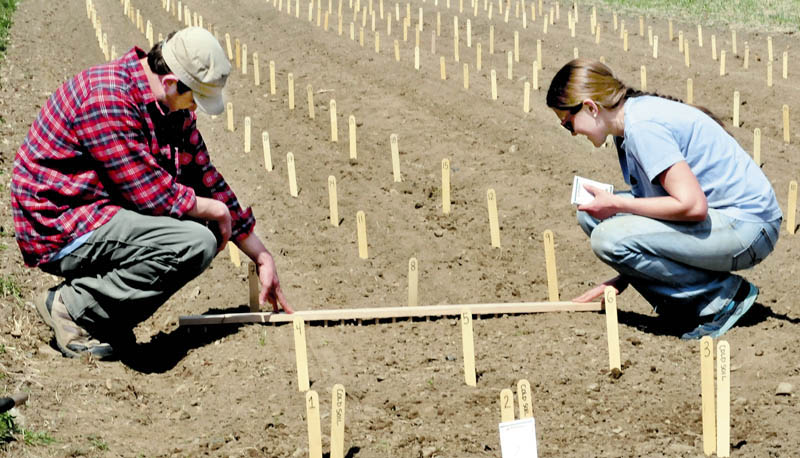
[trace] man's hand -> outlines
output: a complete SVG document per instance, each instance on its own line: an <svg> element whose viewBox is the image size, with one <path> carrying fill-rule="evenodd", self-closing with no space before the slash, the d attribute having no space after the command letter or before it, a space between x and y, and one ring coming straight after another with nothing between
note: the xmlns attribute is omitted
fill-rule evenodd
<svg viewBox="0 0 800 458"><path fill-rule="evenodd" d="M261 256L261 262L257 265L257 269L261 286L259 297L259 304L262 305L266 302L270 303L275 313L279 313L279 305L287 313L294 313L294 311L288 303L281 288L272 256L267 253L267 257Z"/></svg>

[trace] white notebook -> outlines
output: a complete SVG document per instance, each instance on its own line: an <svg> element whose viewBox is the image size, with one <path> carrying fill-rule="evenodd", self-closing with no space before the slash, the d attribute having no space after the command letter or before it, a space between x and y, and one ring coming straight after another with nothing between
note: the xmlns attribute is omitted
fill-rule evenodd
<svg viewBox="0 0 800 458"><path fill-rule="evenodd" d="M591 202L595 197L585 189L584 185L590 185L604 190L610 193L613 193L613 185L595 181L579 176L574 176L571 201L572 204L581 205Z"/></svg>

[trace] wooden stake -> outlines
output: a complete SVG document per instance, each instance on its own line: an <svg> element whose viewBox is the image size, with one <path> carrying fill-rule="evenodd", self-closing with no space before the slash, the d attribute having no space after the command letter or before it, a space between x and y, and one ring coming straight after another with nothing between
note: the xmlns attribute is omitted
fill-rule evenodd
<svg viewBox="0 0 800 458"><path fill-rule="evenodd" d="M290 194L293 198L298 196L298 191L295 170L295 163L293 153L289 152L287 154L287 167L290 189Z"/></svg>
<svg viewBox="0 0 800 458"><path fill-rule="evenodd" d="M226 105L227 121L227 127L228 131L233 132L234 130L233 110L233 106L232 102L228 102Z"/></svg>
<svg viewBox="0 0 800 458"><path fill-rule="evenodd" d="M300 392L305 392L309 390L310 386L308 374L308 368L306 342L304 323L303 317L293 317L293 328L295 348L297 373L298 379L298 388Z"/></svg>
<svg viewBox="0 0 800 458"><path fill-rule="evenodd" d="M536 48L537 57L536 61L538 64L538 68L540 71L543 70L542 51L542 43L541 39L537 39L537 43Z"/></svg>
<svg viewBox="0 0 800 458"><path fill-rule="evenodd" d="M408 266L408 307L416 307L419 305L418 296L418 279L419 275L418 270L418 263L417 258L413 257L409 259Z"/></svg>
<svg viewBox="0 0 800 458"><path fill-rule="evenodd" d="M467 48L471 48L472 35L471 26L471 20L467 18L466 23L466 38Z"/></svg>
<svg viewBox="0 0 800 458"><path fill-rule="evenodd" d="M471 312L466 308L461 311L462 344L464 359L465 383L469 386L476 386L475 357L472 318Z"/></svg>
<svg viewBox="0 0 800 458"><path fill-rule="evenodd" d="M544 231L543 236L545 256L546 266L546 271L548 283L548 296L550 301L555 302L559 301L559 296L556 264L553 232L549 229Z"/></svg>
<svg viewBox="0 0 800 458"><path fill-rule="evenodd" d="M784 79L788 79L788 51L784 51L782 55L782 78Z"/></svg>
<svg viewBox="0 0 800 458"><path fill-rule="evenodd" d="M513 80L513 52L508 50L507 55L507 79L512 80Z"/></svg>
<svg viewBox="0 0 800 458"><path fill-rule="evenodd" d="M519 419L529 418L533 417L532 399L530 385L527 379L520 379L517 384L517 397L519 404Z"/></svg>
<svg viewBox="0 0 800 458"><path fill-rule="evenodd" d="M400 60L399 48L399 44L398 40L394 40L394 44L395 58L396 62L399 62Z"/></svg>
<svg viewBox="0 0 800 458"><path fill-rule="evenodd" d="M774 60L773 49L772 37L768 35L767 39L768 49L768 61L771 62Z"/></svg>
<svg viewBox="0 0 800 458"><path fill-rule="evenodd" d="M476 68L479 72L482 68L482 47L481 43L477 43L476 56Z"/></svg>
<svg viewBox="0 0 800 458"><path fill-rule="evenodd" d="M496 73L495 69L491 69L491 94L492 100L497 100L497 90Z"/></svg>
<svg viewBox="0 0 800 458"><path fill-rule="evenodd" d="M489 188L487 191L487 198L489 217L491 241L492 247L497 248L501 248L500 239L496 194L493 188Z"/></svg>
<svg viewBox="0 0 800 458"><path fill-rule="evenodd" d="M673 22L670 18L670 20L668 20L668 37L670 42L672 42L674 38L673 27Z"/></svg>
<svg viewBox="0 0 800 458"><path fill-rule="evenodd" d="M731 37L732 51L733 55L738 55L737 46L737 34L736 30L731 30Z"/></svg>
<svg viewBox="0 0 800 458"><path fill-rule="evenodd" d="M772 88L773 84L773 65L771 61L767 62L767 86Z"/></svg>
<svg viewBox="0 0 800 458"><path fill-rule="evenodd" d="M228 243L229 253L230 258L233 265L237 268L241 267L241 263L239 251L237 247L234 243Z"/></svg>
<svg viewBox="0 0 800 458"><path fill-rule="evenodd" d="M783 137L784 143L789 144L790 142L790 135L789 112L789 107L786 103L782 106L783 120Z"/></svg>
<svg viewBox="0 0 800 458"><path fill-rule="evenodd" d="M363 211L358 211L356 216L357 224L358 249L359 253L359 257L362 259L368 259L368 247L366 229L365 215Z"/></svg>
<svg viewBox="0 0 800 458"><path fill-rule="evenodd" d="M730 348L728 342L724 340L720 340L717 344L717 443L716 452L718 457L730 457Z"/></svg>
<svg viewBox="0 0 800 458"><path fill-rule="evenodd" d="M287 80L288 78L288 99L289 109L293 111L295 107L294 88L294 80L293 73L288 73Z"/></svg>
<svg viewBox="0 0 800 458"><path fill-rule="evenodd" d="M354 161L357 160L357 149L356 126L356 121L354 115L349 115L349 147L350 159Z"/></svg>
<svg viewBox="0 0 800 458"><path fill-rule="evenodd" d="M746 40L745 43L745 50L743 66L744 69L749 69L749 59L750 51L749 44Z"/></svg>
<svg viewBox="0 0 800 458"><path fill-rule="evenodd" d="M604 294L604 298L606 318L608 342L609 354L609 367L613 372L613 369L621 370L619 342L619 336L617 315L616 290L611 286L606 286Z"/></svg>
<svg viewBox="0 0 800 458"><path fill-rule="evenodd" d="M344 386L340 384L335 384L332 389L332 398L331 427L330 458L344 458L344 440L345 418L346 394Z"/></svg>
<svg viewBox="0 0 800 458"><path fill-rule="evenodd" d="M467 63L463 63L463 86L465 90L469 90L469 67Z"/></svg>
<svg viewBox="0 0 800 458"><path fill-rule="evenodd" d="M330 99L330 115L331 137L331 142L338 142L338 127L337 114L336 103L334 99Z"/></svg>
<svg viewBox="0 0 800 458"><path fill-rule="evenodd" d="M335 227L339 226L338 204L337 189L337 185L336 180L334 176L329 176L328 179L329 205L330 218L329 219L331 225Z"/></svg>
<svg viewBox="0 0 800 458"><path fill-rule="evenodd" d="M450 183L450 163L449 159L443 159L441 164L442 178L442 207L444 215L448 215L451 210Z"/></svg>
<svg viewBox="0 0 800 458"><path fill-rule="evenodd" d="M708 457L716 451L716 428L714 388L714 346L713 339L709 336L703 336L700 341L701 373L701 391L702 413L703 446L704 454Z"/></svg>
<svg viewBox="0 0 800 458"><path fill-rule="evenodd" d="M267 172L272 172L273 168L271 156L271 150L269 138L269 135L267 131L262 131L262 141L264 160L265 168Z"/></svg>
<svg viewBox="0 0 800 458"><path fill-rule="evenodd" d="M734 91L733 98L733 123L734 127L739 127L739 121L740 99L740 91Z"/></svg>
<svg viewBox="0 0 800 458"><path fill-rule="evenodd" d="M647 90L647 81L646 68L643 64L640 68L640 71L641 89L644 92L648 91Z"/></svg>
<svg viewBox="0 0 800 458"><path fill-rule="evenodd" d="M226 48L229 61L230 60L234 60L234 56L233 54L231 42L231 38L229 33L225 33Z"/></svg>
<svg viewBox="0 0 800 458"><path fill-rule="evenodd" d="M716 38L714 34L713 33L711 37L712 53L712 58L715 62L717 59Z"/></svg>
<svg viewBox="0 0 800 458"><path fill-rule="evenodd" d="M251 313L256 313L260 311L259 299L260 285L256 264L253 262L248 262L248 275L249 297L249 305Z"/></svg>
<svg viewBox="0 0 800 458"><path fill-rule="evenodd" d="M797 197L798 191L798 185L796 180L791 180L789 186L789 191L787 205L787 232L792 235L795 234L796 228Z"/></svg>
<svg viewBox="0 0 800 458"><path fill-rule="evenodd" d="M684 43L684 38L683 31L679 31L678 38L679 48L679 52L683 53Z"/></svg>
<svg viewBox="0 0 800 458"><path fill-rule="evenodd" d="M242 64L241 67L242 73L243 75L247 75L248 60L247 45L243 43L241 51Z"/></svg>
<svg viewBox="0 0 800 458"><path fill-rule="evenodd" d="M414 66L415 70L419 70L420 68L420 58L419 47L415 47L414 50Z"/></svg>
<svg viewBox="0 0 800 458"><path fill-rule="evenodd" d="M688 39L685 43L684 48L684 58L686 68L690 67L690 49L689 42Z"/></svg>
<svg viewBox="0 0 800 458"><path fill-rule="evenodd" d="M394 182L401 182L402 180L400 169L399 153L398 144L398 139L397 134L390 134L390 144L392 163L393 174Z"/></svg>
<svg viewBox="0 0 800 458"><path fill-rule="evenodd" d="M440 76L441 80L446 80L446 67L445 58L444 56L440 56Z"/></svg>
<svg viewBox="0 0 800 458"><path fill-rule="evenodd" d="M249 116L244 118L244 152L248 154L251 150L251 119Z"/></svg>
<svg viewBox="0 0 800 458"><path fill-rule="evenodd" d="M506 422L514 421L514 399L513 393L510 389L506 388L501 390L500 397L501 418L501 422L505 423Z"/></svg>
<svg viewBox="0 0 800 458"><path fill-rule="evenodd" d="M307 423L308 427L309 453L309 458L322 458L321 427L320 421L319 404L318 396L316 391L310 390L306 394Z"/></svg>
<svg viewBox="0 0 800 458"><path fill-rule="evenodd" d="M237 69L241 69L241 43L240 41L237 37L235 40L235 64Z"/></svg>
<svg viewBox="0 0 800 458"><path fill-rule="evenodd" d="M658 58L658 37L657 35L653 37L653 58L656 59Z"/></svg>
<svg viewBox="0 0 800 458"><path fill-rule="evenodd" d="M514 61L518 63L519 61L519 53L520 55L519 46L519 33L518 31L514 31Z"/></svg>
<svg viewBox="0 0 800 458"><path fill-rule="evenodd" d="M252 56L253 60L253 65L254 85L256 86L260 86L260 70L258 57L258 53L253 52Z"/></svg>
<svg viewBox="0 0 800 458"><path fill-rule="evenodd" d="M530 112L530 82L526 81L524 84L523 105L523 110L526 114Z"/></svg>
<svg viewBox="0 0 800 458"><path fill-rule="evenodd" d="M494 54L494 26L490 24L489 44L489 54L492 55Z"/></svg>
<svg viewBox="0 0 800 458"><path fill-rule="evenodd" d="M723 50L720 53L720 67L719 74L720 76L724 76L726 72L726 67L725 69L726 63L726 52L727 51Z"/></svg>
<svg viewBox="0 0 800 458"><path fill-rule="evenodd" d="M757 166L761 167L761 131L759 127L754 129L753 154L753 159Z"/></svg>
<svg viewBox="0 0 800 458"><path fill-rule="evenodd" d="M702 48L703 46L703 36L702 25L698 23L697 28L698 42L698 46Z"/></svg>
<svg viewBox="0 0 800 458"><path fill-rule="evenodd" d="M573 59L578 59L579 55L579 51L577 47L574 47L573 50Z"/></svg>
<svg viewBox="0 0 800 458"><path fill-rule="evenodd" d="M692 78L688 78L687 81L687 92L686 103L690 104L694 104L693 97L693 82Z"/></svg>
<svg viewBox="0 0 800 458"><path fill-rule="evenodd" d="M270 90L270 94L275 96L276 92L276 86L275 69L275 65L274 61L271 60L269 63L269 68Z"/></svg>
<svg viewBox="0 0 800 458"><path fill-rule="evenodd" d="M539 69L539 65L538 61L534 61L533 64L533 79L532 77L533 82L532 89L536 91L540 90L539 89L538 73Z"/></svg>

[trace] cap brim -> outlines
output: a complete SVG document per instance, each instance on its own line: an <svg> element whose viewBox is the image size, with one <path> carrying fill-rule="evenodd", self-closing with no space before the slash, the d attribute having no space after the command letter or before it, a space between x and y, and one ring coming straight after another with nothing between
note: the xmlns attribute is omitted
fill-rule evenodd
<svg viewBox="0 0 800 458"><path fill-rule="evenodd" d="M223 99L221 95L214 97L206 97L201 95L197 92L193 90L193 97L196 104L201 110L210 115L219 115L223 113L225 107Z"/></svg>

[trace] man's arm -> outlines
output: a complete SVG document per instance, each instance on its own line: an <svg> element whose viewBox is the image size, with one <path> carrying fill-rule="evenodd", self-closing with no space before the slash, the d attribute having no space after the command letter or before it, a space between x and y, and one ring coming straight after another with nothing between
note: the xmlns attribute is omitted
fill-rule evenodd
<svg viewBox="0 0 800 458"><path fill-rule="evenodd" d="M282 291L276 270L273 257L267 250L255 232L251 232L248 236L237 243L241 250L256 263L261 287L259 297L259 304L262 305L267 301L271 304L274 312L279 312L279 306L287 313L294 313L294 310L289 305Z"/></svg>

